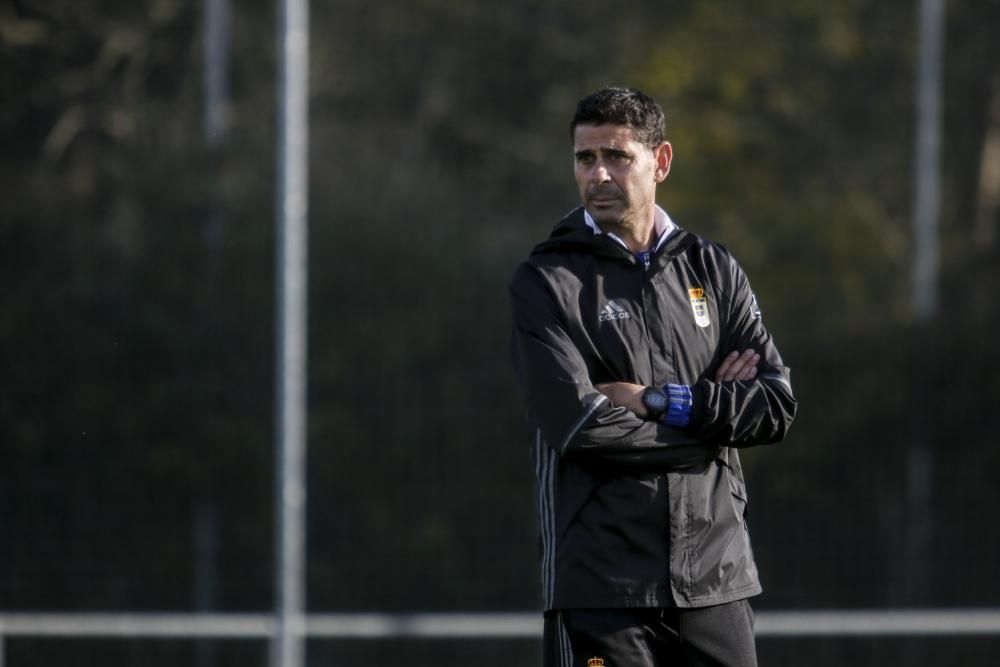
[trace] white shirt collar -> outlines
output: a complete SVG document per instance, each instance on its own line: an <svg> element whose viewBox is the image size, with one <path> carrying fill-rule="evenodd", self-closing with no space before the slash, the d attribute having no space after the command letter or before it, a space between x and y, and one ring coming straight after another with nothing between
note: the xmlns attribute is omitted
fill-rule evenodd
<svg viewBox="0 0 1000 667"><path fill-rule="evenodd" d="M657 236L657 240L652 250L654 252L658 250L667 239L677 228L675 224L665 210L657 205L654 211L654 230ZM628 250L628 246L619 237L612 233L603 231L588 211L584 208L585 222L592 229L595 235L604 234L612 239Z"/></svg>

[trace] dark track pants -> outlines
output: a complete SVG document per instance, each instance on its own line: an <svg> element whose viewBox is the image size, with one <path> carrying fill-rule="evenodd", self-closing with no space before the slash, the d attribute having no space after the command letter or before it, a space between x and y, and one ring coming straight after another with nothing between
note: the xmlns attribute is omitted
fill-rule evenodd
<svg viewBox="0 0 1000 667"><path fill-rule="evenodd" d="M586 667L590 664L619 667L757 667L753 628L753 615L748 599L715 606L692 609L660 608L638 609L571 609L546 614L544 636L544 667ZM587 663L592 658L604 660Z"/></svg>

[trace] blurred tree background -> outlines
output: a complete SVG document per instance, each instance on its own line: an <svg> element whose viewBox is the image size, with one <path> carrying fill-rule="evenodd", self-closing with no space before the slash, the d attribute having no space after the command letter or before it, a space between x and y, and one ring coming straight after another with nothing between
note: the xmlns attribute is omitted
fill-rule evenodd
<svg viewBox="0 0 1000 667"><path fill-rule="evenodd" d="M445 0L312 2L311 61L308 604L312 611L523 610L539 605L530 467L519 394L509 367L507 282L514 267L576 201L567 127L576 100L605 84L639 86L662 102L677 159L659 198L679 224L731 247L746 269L795 380L802 411L785 444L746 452L754 542L766 589L757 609L997 605L1000 531L988 512L1000 502L1000 439L991 420L1000 401L1000 301L1000 39L1000 1L947 2L943 113L940 306L932 322L916 322L911 305L916 4L790 0L758 2L460 2ZM234 3L228 30L224 124L206 122L204 3L194 0L0 0L0 286L0 444L0 610L260 611L272 607L276 4L257 0ZM970 665L996 664L1000 640L773 640L761 641L762 664L873 665L896 659L909 641L910 665L939 664L945 654ZM310 664L535 664L538 648L525 642L423 643L312 643ZM191 663L190 647L162 643L9 641L10 665ZM266 650L226 645L210 664L265 664ZM914 501L914 442L930 452L929 484L921 502Z"/></svg>

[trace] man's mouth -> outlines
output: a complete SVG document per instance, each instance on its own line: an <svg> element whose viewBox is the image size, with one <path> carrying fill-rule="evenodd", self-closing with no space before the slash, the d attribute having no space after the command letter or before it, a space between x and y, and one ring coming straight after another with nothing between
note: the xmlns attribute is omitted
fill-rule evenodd
<svg viewBox="0 0 1000 667"><path fill-rule="evenodd" d="M589 193L589 201L595 204L604 205L612 203L620 199L620 193L611 189L601 188L596 188Z"/></svg>
<svg viewBox="0 0 1000 667"><path fill-rule="evenodd" d="M593 195L589 198L591 202L597 204L606 204L614 202L620 198L618 196L609 194L603 194L601 195Z"/></svg>

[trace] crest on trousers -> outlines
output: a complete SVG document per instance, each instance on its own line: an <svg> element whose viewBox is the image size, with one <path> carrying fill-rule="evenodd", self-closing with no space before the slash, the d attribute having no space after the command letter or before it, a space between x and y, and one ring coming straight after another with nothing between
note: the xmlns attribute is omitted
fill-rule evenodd
<svg viewBox="0 0 1000 667"><path fill-rule="evenodd" d="M698 326L703 328L708 327L711 323L707 303L707 299L703 288L689 288L688 293L695 321Z"/></svg>

